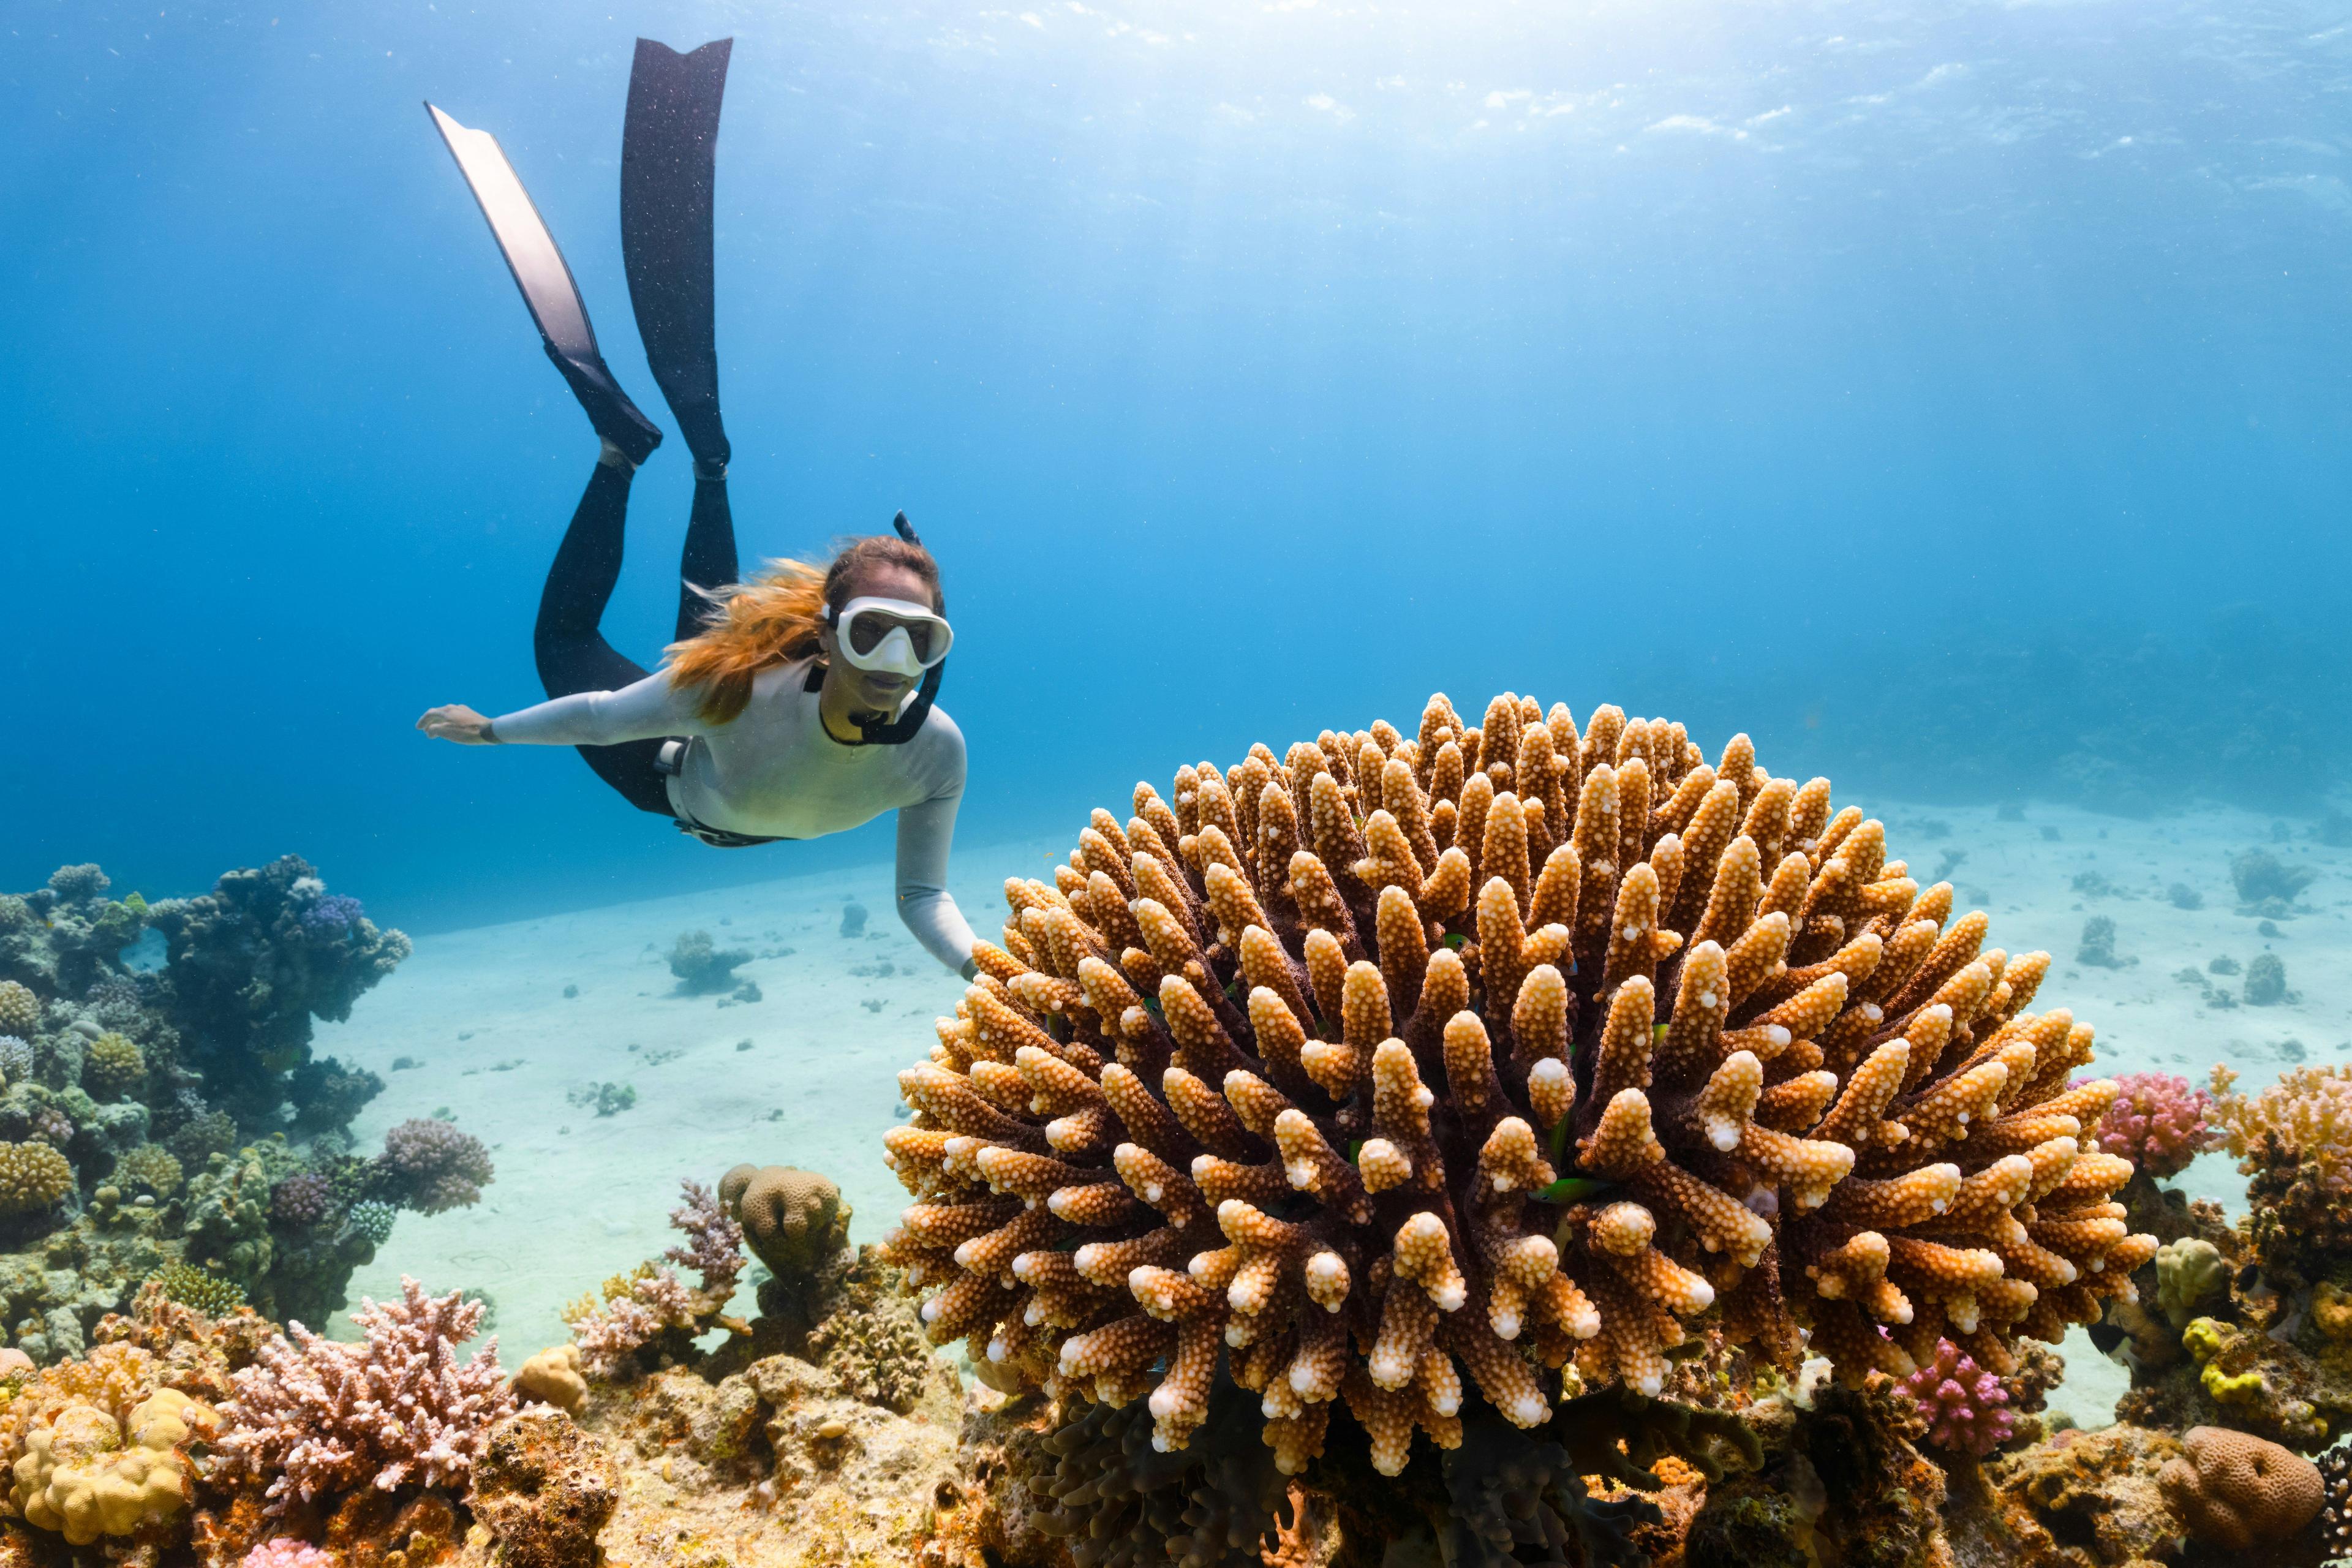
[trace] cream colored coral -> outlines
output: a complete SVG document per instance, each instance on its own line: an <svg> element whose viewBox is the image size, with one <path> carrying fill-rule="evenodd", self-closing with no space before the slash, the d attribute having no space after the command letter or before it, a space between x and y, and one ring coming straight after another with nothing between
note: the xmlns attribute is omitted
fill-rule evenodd
<svg viewBox="0 0 2352 1568"><path fill-rule="evenodd" d="M579 1344L570 1342L545 1349L527 1359L511 1380L510 1385L519 1395L569 1412L576 1411L585 1397L588 1386L582 1367L582 1353Z"/></svg>
<svg viewBox="0 0 2352 1568"><path fill-rule="evenodd" d="M70 1544L88 1545L103 1536L129 1537L142 1525L163 1522L188 1506L190 1466L180 1447L217 1425L212 1409L175 1390L161 1389L130 1411L122 1423L90 1404L72 1404L27 1435L25 1454L16 1462L12 1501L25 1519L37 1527L62 1533Z"/></svg>

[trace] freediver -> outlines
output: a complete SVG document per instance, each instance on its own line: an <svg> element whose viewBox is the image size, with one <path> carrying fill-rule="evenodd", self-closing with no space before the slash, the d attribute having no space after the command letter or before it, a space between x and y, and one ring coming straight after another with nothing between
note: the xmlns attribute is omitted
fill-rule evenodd
<svg viewBox="0 0 2352 1568"><path fill-rule="evenodd" d="M631 300L654 375L694 458L695 489L681 564L676 638L651 674L606 642L600 619L618 580L632 476L663 437L621 389L601 355L580 294L559 249L495 139L425 105L482 209L552 358L602 438L602 452L546 577L533 635L537 668L550 700L491 719L460 703L430 709L415 725L428 735L468 745L573 745L598 776L638 809L662 815L707 845L733 847L838 833L897 810L896 893L900 918L929 953L970 979L975 937L945 887L953 826L965 784L965 745L957 725L934 702L951 641L937 563L900 513L893 533L851 539L824 566L783 559L739 582L715 357L713 209L715 145L731 39L681 54L640 38L631 75L622 158L622 239Z"/></svg>

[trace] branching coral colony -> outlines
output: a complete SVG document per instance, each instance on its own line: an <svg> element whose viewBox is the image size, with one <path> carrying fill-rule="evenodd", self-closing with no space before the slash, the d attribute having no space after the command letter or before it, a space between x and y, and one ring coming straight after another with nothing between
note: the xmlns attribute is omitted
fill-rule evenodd
<svg viewBox="0 0 2352 1568"><path fill-rule="evenodd" d="M1388 725L1177 771L1172 799L1139 784L1127 821L1098 809L1054 882L1008 881L1012 917L928 1060L899 1076L914 1119L887 1134L887 1161L916 1199L892 1237L936 1343L962 1338L994 1382L1018 1378L1082 1407L1145 1400L1160 1451L1185 1449L1226 1385L1255 1394L1275 1461L1294 1475L1322 1455L1344 1405L1385 1475L1405 1468L1416 1429L1452 1450L1485 1405L1521 1429L1549 1422L1561 1396L1610 1385L1655 1394L1697 1340L1791 1367L1803 1347L1847 1381L1913 1372L1946 1341L1991 1373L2016 1370L2016 1343L2095 1320L2158 1247L2111 1199L2133 1167L2089 1141L2116 1086L2069 1080L2092 1057L2092 1030L2064 1011L2028 1012L2050 958L1987 948L1984 914L1953 915L1949 885L1921 889L1858 807L1832 810L1829 781L1772 778L1739 735L1710 766L1680 726L1599 708L1580 734L1569 710L1506 693L1472 727L1439 695L1411 738Z"/></svg>

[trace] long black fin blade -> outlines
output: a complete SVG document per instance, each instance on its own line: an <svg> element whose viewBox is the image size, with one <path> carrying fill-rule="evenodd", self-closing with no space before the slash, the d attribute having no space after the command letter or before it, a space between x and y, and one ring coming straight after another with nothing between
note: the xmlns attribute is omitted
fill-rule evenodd
<svg viewBox="0 0 2352 1568"><path fill-rule="evenodd" d="M467 128L427 101L428 113L474 195L540 332L546 352L581 401L598 434L622 448L633 462L640 462L661 442L661 434L622 391L603 359L578 287L554 239L496 139L487 132Z"/></svg>
<svg viewBox="0 0 2352 1568"><path fill-rule="evenodd" d="M723 469L730 453L720 418L715 341L714 191L715 148L732 39L720 39L682 55L653 40L639 38L633 64L622 153L622 237L626 275L639 329L655 377L700 468Z"/></svg>

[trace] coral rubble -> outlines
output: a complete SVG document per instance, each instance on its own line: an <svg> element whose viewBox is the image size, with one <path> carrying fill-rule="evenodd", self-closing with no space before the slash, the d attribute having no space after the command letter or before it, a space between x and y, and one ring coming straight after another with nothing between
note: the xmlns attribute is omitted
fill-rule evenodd
<svg viewBox="0 0 2352 1568"><path fill-rule="evenodd" d="M1054 882L1008 881L1009 921L927 1061L899 1078L914 1120L886 1136L887 1160L914 1197L889 1245L919 1286L933 1341L961 1340L993 1382L1042 1388L1078 1422L1140 1402L1155 1452L1180 1457L1241 1389L1280 1474L1300 1475L1360 1440L1380 1474L1403 1473L1422 1434L1457 1464L1473 1431L1521 1432L1518 1464L1580 1389L1663 1393L1680 1356L1731 1352L1793 1370L1801 1342L1847 1382L1912 1373L1947 1340L1995 1376L2019 1369L2018 1343L2097 1320L2157 1250L2111 1198L2133 1173L2126 1159L2085 1147L2116 1086L2069 1081L2091 1056L2091 1030L2064 1011L2027 1012L2050 960L1987 948L1984 915L1954 916L1949 885L1921 888L1859 808L1832 809L1828 782L1773 779L1739 736L1711 766L1677 727L1599 709L1580 733L1566 710L1505 694L1474 728L1436 697L1412 739L1389 726L1178 770L1171 801L1139 784L1127 821L1098 809Z"/></svg>

